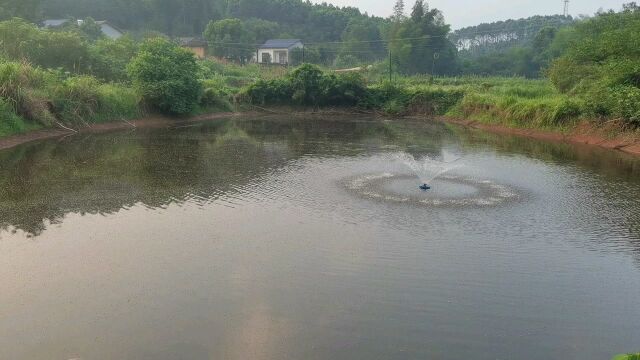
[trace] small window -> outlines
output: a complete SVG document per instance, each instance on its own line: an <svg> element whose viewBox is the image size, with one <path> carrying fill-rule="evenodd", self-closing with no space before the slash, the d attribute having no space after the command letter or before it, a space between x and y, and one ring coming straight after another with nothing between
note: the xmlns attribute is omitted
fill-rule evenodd
<svg viewBox="0 0 640 360"><path fill-rule="evenodd" d="M262 57L261 62L264 63L271 63L271 57L270 53L262 53Z"/></svg>

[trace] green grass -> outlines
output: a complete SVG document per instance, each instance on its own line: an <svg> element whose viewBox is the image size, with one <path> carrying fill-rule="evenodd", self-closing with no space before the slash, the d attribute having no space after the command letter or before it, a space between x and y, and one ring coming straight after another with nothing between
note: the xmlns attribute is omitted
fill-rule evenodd
<svg viewBox="0 0 640 360"><path fill-rule="evenodd" d="M640 353L635 353L637 354L622 354L614 356L612 360L640 360Z"/></svg>

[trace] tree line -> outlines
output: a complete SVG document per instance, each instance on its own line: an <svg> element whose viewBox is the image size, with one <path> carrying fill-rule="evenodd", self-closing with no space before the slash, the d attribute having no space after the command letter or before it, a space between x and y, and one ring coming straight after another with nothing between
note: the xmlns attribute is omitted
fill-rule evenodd
<svg viewBox="0 0 640 360"><path fill-rule="evenodd" d="M210 54L244 64L254 55L257 45L270 38L301 38L306 45L304 50L295 50L290 57L294 64L305 62L345 68L384 62L394 73L446 75L461 74L542 77L554 59L562 55L578 29L592 23L589 18L578 19L562 16L535 16L524 19L500 21L452 31L440 11L422 0L416 0L410 10L405 9L404 0L396 0L393 14L387 18L372 17L355 8L312 3L299 0L8 0L0 7L0 20L18 17L34 22L47 18L82 18L86 20L79 28L72 22L55 31L43 32L15 19L5 24L2 45L7 58L26 58L39 65L79 72L90 72L103 79L124 79L124 70L118 70L136 51L136 40L165 34L170 36L201 35L209 42ZM114 44L101 39L99 30L92 19L107 19L134 34L128 40ZM625 5L625 11L633 11L635 3ZM12 43L21 44L19 48L12 48ZM608 12L604 12L595 17L604 17ZM115 49L101 49L109 45Z"/></svg>

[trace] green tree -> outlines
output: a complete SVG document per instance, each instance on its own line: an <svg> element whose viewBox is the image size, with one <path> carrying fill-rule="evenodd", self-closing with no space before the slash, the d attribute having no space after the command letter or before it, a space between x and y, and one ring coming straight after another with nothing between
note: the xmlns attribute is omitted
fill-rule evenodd
<svg viewBox="0 0 640 360"><path fill-rule="evenodd" d="M554 55L550 48L550 47L554 40L558 31L557 28L548 26L541 29L538 33L533 40L531 48L532 48L534 59L535 65L538 69L542 69L548 67L549 63L553 59Z"/></svg>
<svg viewBox="0 0 640 360"><path fill-rule="evenodd" d="M193 53L181 48L172 42L161 38L148 39L142 44L138 53L129 64L127 69L134 86L145 101L162 112L173 114L186 114L192 112L197 106L202 89L197 77L198 67Z"/></svg>
<svg viewBox="0 0 640 360"><path fill-rule="evenodd" d="M247 33L247 37L249 41L253 42L253 44L259 44L263 43L267 40L277 37L281 32L281 28L279 24L275 22L265 20L256 18L251 18L243 21L243 26Z"/></svg>
<svg viewBox="0 0 640 360"><path fill-rule="evenodd" d="M392 18L396 21L402 21L406 18L405 11L405 7L404 0L396 0L396 2L394 5Z"/></svg>
<svg viewBox="0 0 640 360"><path fill-rule="evenodd" d="M238 61L243 63L250 59L256 49L251 42L249 34L246 30L243 23L240 19L223 19L225 20L212 21L208 24L204 32L204 37L209 43L210 48L214 55Z"/></svg>
<svg viewBox="0 0 640 360"><path fill-rule="evenodd" d="M126 69L127 65L136 54L138 50L138 42L128 35L126 35L114 40L107 38L100 39L89 47L90 61L90 72L95 76L102 79L110 81L126 81L128 78Z"/></svg>
<svg viewBox="0 0 640 360"><path fill-rule="evenodd" d="M100 26L96 23L94 19L89 17L82 21L79 27L80 33L86 37L90 41L95 41L105 37Z"/></svg>
<svg viewBox="0 0 640 360"><path fill-rule="evenodd" d="M350 57L351 58L355 57L357 61L362 62L367 61L372 62L378 59L384 58L386 52L382 42L382 38L379 27L372 21L358 19L354 19L348 25L341 36L342 44L338 55L342 58Z"/></svg>
<svg viewBox="0 0 640 360"><path fill-rule="evenodd" d="M444 23L443 17L438 9L430 9L426 3L418 1L415 5L411 17L396 22L390 34L390 46L392 57L391 61L397 67L399 71L408 74L451 74L457 72L456 61L456 48L447 37L450 31L450 27Z"/></svg>
<svg viewBox="0 0 640 360"><path fill-rule="evenodd" d="M17 17L33 21L39 20L40 16L40 5L42 0L4 0L0 8L0 20L4 20L9 19L13 17Z"/></svg>

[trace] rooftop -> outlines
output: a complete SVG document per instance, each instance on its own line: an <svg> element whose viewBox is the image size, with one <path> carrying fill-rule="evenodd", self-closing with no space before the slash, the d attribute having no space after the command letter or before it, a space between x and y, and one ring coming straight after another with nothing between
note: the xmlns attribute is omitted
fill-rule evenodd
<svg viewBox="0 0 640 360"><path fill-rule="evenodd" d="M181 37L176 39L178 43L180 46L189 47L202 47L207 46L207 42L205 40L193 37Z"/></svg>
<svg viewBox="0 0 640 360"><path fill-rule="evenodd" d="M57 27L62 25L70 21L69 19L49 19L42 21L42 25L45 27Z"/></svg>
<svg viewBox="0 0 640 360"><path fill-rule="evenodd" d="M267 40L264 44L260 46L261 49L270 48L280 49L287 48L287 49L297 44L297 43L301 43L301 39L269 39L271 40Z"/></svg>

